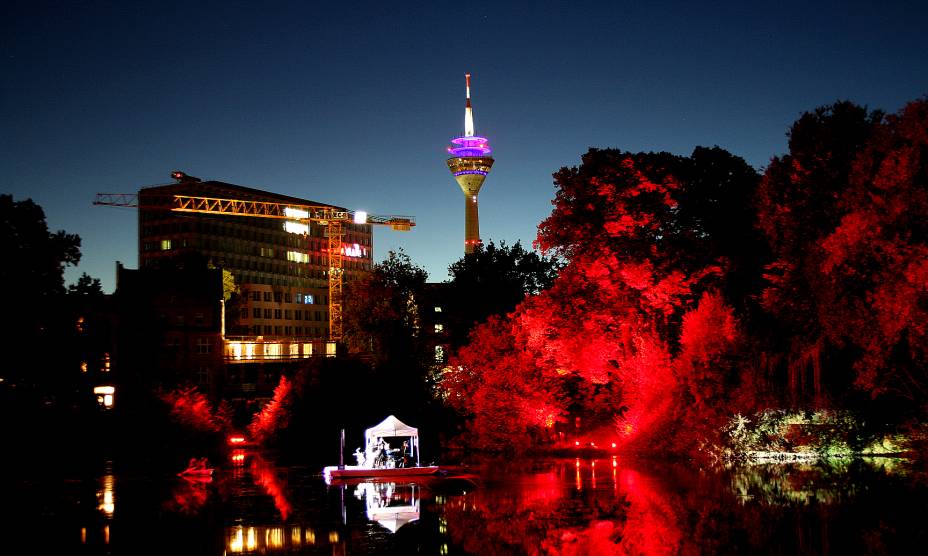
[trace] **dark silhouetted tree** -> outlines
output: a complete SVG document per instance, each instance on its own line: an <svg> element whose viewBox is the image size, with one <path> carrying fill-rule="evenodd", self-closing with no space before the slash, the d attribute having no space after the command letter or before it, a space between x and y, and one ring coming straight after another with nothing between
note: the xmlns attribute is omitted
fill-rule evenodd
<svg viewBox="0 0 928 556"><path fill-rule="evenodd" d="M474 253L466 255L448 268L451 279L447 293L450 310L447 317L451 323L450 330L452 334L450 341L454 347L464 343L470 330L477 324L484 322L492 315L504 315L514 309L527 295L535 295L550 287L556 278L559 265L556 260L524 249L519 241L509 248L504 241L498 246L492 241L485 245L478 246Z"/></svg>
<svg viewBox="0 0 928 556"><path fill-rule="evenodd" d="M68 294L93 298L101 298L104 294L102 288L101 281L97 278L93 278L86 273L82 273L77 282L73 284L68 285Z"/></svg>
<svg viewBox="0 0 928 556"><path fill-rule="evenodd" d="M63 275L66 266L75 265L80 261L80 237L63 231L49 232L43 209L31 200L14 201L11 195L0 195L0 249L4 254L6 264L0 266L0 291L6 292L5 308L14 318L1 319L0 332L8 346L16 347L6 351L4 369L5 379L14 384L20 380L31 384L44 383L43 390L56 383L48 373L56 367L55 358L46 355L56 353L54 347L61 342L60 331L65 328L63 312L59 306L66 292Z"/></svg>

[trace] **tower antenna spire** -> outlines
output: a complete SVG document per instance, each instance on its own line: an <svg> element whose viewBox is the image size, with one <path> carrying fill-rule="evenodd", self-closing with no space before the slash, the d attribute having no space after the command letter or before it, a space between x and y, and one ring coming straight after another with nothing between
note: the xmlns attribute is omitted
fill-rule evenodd
<svg viewBox="0 0 928 556"><path fill-rule="evenodd" d="M470 93L470 80L471 74L467 73L465 75L466 89L465 121L464 137L473 137L475 134Z"/></svg>

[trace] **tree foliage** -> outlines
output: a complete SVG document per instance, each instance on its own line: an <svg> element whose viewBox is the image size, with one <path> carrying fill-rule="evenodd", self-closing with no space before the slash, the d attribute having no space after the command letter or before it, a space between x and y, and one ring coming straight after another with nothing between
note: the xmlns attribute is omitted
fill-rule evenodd
<svg viewBox="0 0 928 556"><path fill-rule="evenodd" d="M17 292L16 299L35 300L65 293L63 273L66 266L77 265L80 260L80 237L60 230L54 233L49 231L43 209L30 199L15 202L10 194L0 195L0 247L9 261L16 262L0 267L0 284L6 292Z"/></svg>
<svg viewBox="0 0 928 556"><path fill-rule="evenodd" d="M511 311L528 295L535 295L548 288L554 283L560 265L554 258L544 257L533 251L526 251L518 240L511 248L504 241L497 245L492 240L488 244L478 246L474 253L468 254L449 267L450 285L448 290L449 318L454 320L450 328L453 335L450 339L453 346L464 344L468 333L476 324L484 322L491 316L504 315Z"/></svg>
<svg viewBox="0 0 928 556"><path fill-rule="evenodd" d="M477 328L447 369L443 383L449 401L470 419L475 436L495 446L525 445L525 438L551 436L550 428L582 438L616 438L629 448L687 451L723 440L719 433L730 414L751 414L786 401L812 408L844 403L885 423L901 416L918 417L928 409L928 183L928 100L918 100L891 117L843 101L803 115L789 130L789 154L774 158L762 179L743 161L718 148L697 148L690 157L591 149L578 166L557 171L553 214L540 225L537 246L568 261L551 287L522 301L508 316ZM540 423L532 414L543 408L548 417Z"/></svg>
<svg viewBox="0 0 928 556"><path fill-rule="evenodd" d="M460 410L472 417L472 432L488 446L521 446L530 438L554 437L554 432L601 435L632 445L653 447L657 439L665 439L660 446L674 448L670 432L689 431L688 443L698 442L693 416L681 402L697 397L691 390L700 383L739 384L741 377L720 365L739 338L733 312L719 291L745 289L749 280L740 275L732 280L733 272L757 264L750 218L725 216L750 197L759 177L741 160L719 149L697 149L691 157L591 149L578 167L562 169L554 175L558 190L552 214L539 228L538 245L568 260L552 287L523 301L507 318L476 328L468 344L451 362L443 385ZM721 323L733 331L721 340L704 328ZM491 349L506 338L508 349Z"/></svg>
<svg viewBox="0 0 928 556"><path fill-rule="evenodd" d="M71 393L76 380L76 355L63 348L49 352L49 346L67 346L74 334L73 316L65 299L64 268L80 261L80 237L62 231L50 232L42 208L30 199L15 202L11 195L0 195L0 246L8 263L0 266L0 287L7 295L4 306L13 318L1 319L0 332L8 345L17 347L7 351L3 372L7 384L21 384L18 397L26 400L28 388L34 388L32 394L49 399L55 394ZM94 290L94 283L89 277L81 278L74 293ZM36 357L40 353L47 356Z"/></svg>
<svg viewBox="0 0 928 556"><path fill-rule="evenodd" d="M883 396L920 405L926 396L926 320L928 308L928 169L928 102L921 100L909 104L898 115L885 116L848 102L840 102L803 115L790 130L789 154L773 159L761 185L758 206L758 221L773 250L774 258L767 270L767 285L761 294L765 307L778 319L795 350L801 351L816 343L824 347L832 369L839 371L824 379L827 385L852 383L875 399Z"/></svg>
<svg viewBox="0 0 928 556"><path fill-rule="evenodd" d="M415 362L417 367L421 365L425 357L418 330L419 324L418 300L422 297L428 273L414 264L402 249L398 252L390 251L386 259L373 267L372 271L360 280L346 288L346 297L351 303L346 303L344 317L346 341L351 351L372 354L376 367L395 365L400 367Z"/></svg>

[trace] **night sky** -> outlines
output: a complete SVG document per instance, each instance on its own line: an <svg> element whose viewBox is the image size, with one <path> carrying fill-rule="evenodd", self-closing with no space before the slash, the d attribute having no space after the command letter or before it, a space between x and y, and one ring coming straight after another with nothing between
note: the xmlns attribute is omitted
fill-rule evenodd
<svg viewBox="0 0 928 556"><path fill-rule="evenodd" d="M96 192L134 192L143 186L168 183L171 170L380 214L414 215L418 225L411 233L375 230L375 260L401 246L436 282L447 279L447 267L463 254L463 196L445 165L447 141L463 132L464 72L471 72L476 134L488 137L497 161L480 194L481 237L531 246L539 222L549 214L554 191L551 174L563 165L575 165L590 146L689 154L696 145L724 147L759 169L786 148L788 126L804 111L842 99L893 112L928 92L927 2L708 3L702 2L227 2L22 2L5 2L0 17L0 192L31 198L45 208L50 228L79 234L83 240L81 265L66 274L70 283L83 271L101 279L107 293L113 290L115 261L137 266L136 215L133 210L91 206Z"/></svg>

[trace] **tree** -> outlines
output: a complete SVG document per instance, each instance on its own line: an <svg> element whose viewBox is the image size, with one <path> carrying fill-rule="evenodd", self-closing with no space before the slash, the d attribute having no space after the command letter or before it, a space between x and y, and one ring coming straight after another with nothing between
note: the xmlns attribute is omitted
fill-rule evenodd
<svg viewBox="0 0 928 556"><path fill-rule="evenodd" d="M607 438L646 449L687 450L698 444L703 429L716 425L723 408L710 415L693 415L683 407L693 396L691 384L717 384L700 399L700 407L726 406L725 386L739 387L744 378L726 362L741 347L734 332L735 314L719 292L750 289L750 269L759 265L752 220L739 215L748 211L759 177L744 161L719 149L697 149L691 157L591 149L578 167L562 169L554 175L558 190L552 215L539 226L538 246L567 260L551 287L527 298L504 318L478 326L450 364L443 383L459 410L472 418L473 433L483 439L524 438L529 426L539 427L539 411L546 427L560 423L583 440ZM740 269L737 280L730 279L732 269ZM718 323L726 325L722 332L711 327ZM482 425L492 433L476 430Z"/></svg>
<svg viewBox="0 0 928 556"><path fill-rule="evenodd" d="M768 283L762 294L764 305L777 318L789 342L791 378L807 373L806 361L812 359L812 384L822 385L832 397L852 396L851 382L869 397L880 399L894 413L908 413L922 404L928 392L925 343L928 294L928 197L925 150L928 143L928 103L924 99L910 103L899 114L890 116L843 101L805 114L790 129L789 154L774 158L763 179L758 204L759 222L775 256L766 273ZM822 359L827 359L830 373L821 377Z"/></svg>
<svg viewBox="0 0 928 556"><path fill-rule="evenodd" d="M59 230L55 233L49 232L43 209L30 199L15 202L10 194L0 195L0 246L8 261L16 263L4 265L0 271L0 283L6 292L16 292L12 299L31 303L37 300L64 293L63 271L66 266L77 265L81 258L79 236Z"/></svg>
<svg viewBox="0 0 928 556"><path fill-rule="evenodd" d="M390 251L386 260L375 265L370 273L362 279L346 287L346 296L351 302L345 304L344 320L346 341L351 351L372 354L376 366L400 365L423 358L418 331L419 321L417 300L422 296L428 273L413 264L409 256L402 249L398 252Z"/></svg>
<svg viewBox="0 0 928 556"><path fill-rule="evenodd" d="M74 295L93 298L101 298L104 294L102 288L101 281L97 278L93 278L86 273L82 273L77 282L68 286L68 291L69 295Z"/></svg>
<svg viewBox="0 0 928 556"><path fill-rule="evenodd" d="M54 357L37 357L37 354L49 354L49 348L60 343L59 332L66 329L63 312L57 306L64 298L64 267L78 264L80 257L80 237L63 231L49 232L43 209L30 199L15 202L11 195L0 195L0 247L8 263L0 266L0 291L8 292L6 306L9 313L16 317L1 320L0 331L7 345L16 347L7 351L3 377L13 384L23 380L31 385L44 381L47 388L56 384L47 374L52 371L61 372L56 366L56 357L61 355L53 350Z"/></svg>
<svg viewBox="0 0 928 556"><path fill-rule="evenodd" d="M486 245L480 245L474 253L468 254L448 267L451 278L448 294L449 314L447 318L452 321L450 342L454 346L462 345L473 327L494 315L504 315L514 309L527 295L535 295L548 288L553 284L560 266L555 259L542 256L532 251L526 251L518 240L511 248L503 242L498 246L492 240Z"/></svg>

